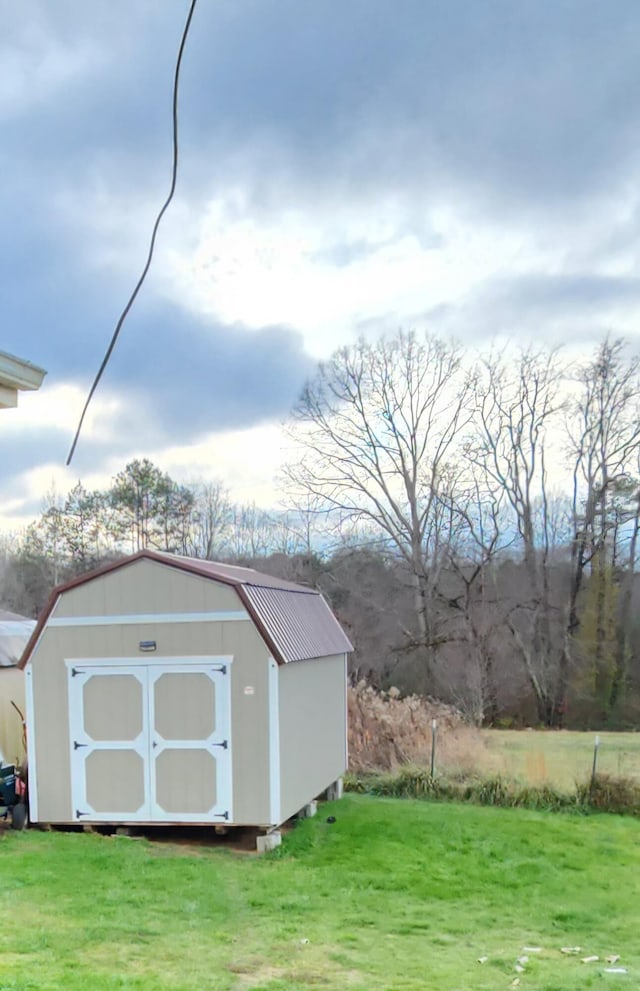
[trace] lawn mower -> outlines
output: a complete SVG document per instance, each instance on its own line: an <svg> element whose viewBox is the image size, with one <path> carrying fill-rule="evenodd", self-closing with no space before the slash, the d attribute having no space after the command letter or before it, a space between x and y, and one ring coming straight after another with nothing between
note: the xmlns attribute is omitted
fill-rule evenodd
<svg viewBox="0 0 640 991"><path fill-rule="evenodd" d="M0 818L7 819L10 815L12 828L20 830L25 828L27 824L27 810L25 802L25 790L24 783L14 765L0 766Z"/></svg>

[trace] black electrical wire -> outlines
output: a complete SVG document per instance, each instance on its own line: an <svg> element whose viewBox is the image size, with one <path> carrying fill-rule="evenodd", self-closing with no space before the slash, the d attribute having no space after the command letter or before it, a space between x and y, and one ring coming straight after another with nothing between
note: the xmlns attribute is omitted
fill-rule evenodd
<svg viewBox="0 0 640 991"><path fill-rule="evenodd" d="M180 71L183 55L197 0L191 0L189 10L181 39L176 62L174 76L172 105L173 145L172 178L168 195L156 218L152 231L147 258L140 276L118 320L111 339L87 397L66 462L67 466L71 463L89 406L112 354L124 323L143 284L150 268L154 252L157 234L162 219L174 195L176 187L179 154L178 139L178 95Z"/></svg>

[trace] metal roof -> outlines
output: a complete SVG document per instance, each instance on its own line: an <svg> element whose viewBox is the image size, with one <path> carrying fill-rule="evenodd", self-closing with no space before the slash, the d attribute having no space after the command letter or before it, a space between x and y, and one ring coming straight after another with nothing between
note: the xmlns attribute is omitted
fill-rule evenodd
<svg viewBox="0 0 640 991"><path fill-rule="evenodd" d="M154 557L163 559L168 563L179 566L181 561L187 566L188 570L199 573L206 577L212 577L229 584L246 585L313 594L318 594L315 589L262 573L250 568L169 554L164 552L154 552Z"/></svg>
<svg viewBox="0 0 640 991"><path fill-rule="evenodd" d="M55 588L40 617L19 663L24 667L60 595L71 589L140 560L145 559L234 587L262 637L279 664L352 652L353 647L322 595L315 589L279 579L251 569L148 550L144 550L132 555L118 560Z"/></svg>
<svg viewBox="0 0 640 991"><path fill-rule="evenodd" d="M270 637L278 652L286 662L333 655L352 651L353 647L323 597L317 591L310 594L293 592L288 590L246 585L244 589L262 628L268 630Z"/></svg>
<svg viewBox="0 0 640 991"><path fill-rule="evenodd" d="M17 664L34 629L36 624L34 620L23 618L14 618L15 614L8 612L0 612L0 667L9 667Z"/></svg>

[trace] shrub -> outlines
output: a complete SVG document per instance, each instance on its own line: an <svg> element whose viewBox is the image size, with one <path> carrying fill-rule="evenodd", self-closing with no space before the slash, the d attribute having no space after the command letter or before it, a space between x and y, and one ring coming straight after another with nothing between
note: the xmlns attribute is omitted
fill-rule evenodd
<svg viewBox="0 0 640 991"><path fill-rule="evenodd" d="M381 771L394 771L408 764L420 767L430 764L432 740L432 720L437 719L437 738L436 755L438 768L471 770L478 759L478 755L486 750L486 744L482 735L476 728L467 724L458 710L429 698L412 695L404 697L393 687L387 692L378 691L363 681L348 690L349 740L349 759L351 772Z"/></svg>
<svg viewBox="0 0 640 991"><path fill-rule="evenodd" d="M535 786L525 785L501 776L493 776L464 781L442 776L432 777L425 768L406 766L395 772L352 774L345 779L346 790L378 796L443 801L460 801L482 805L525 808L534 810L587 812L594 811L622 814L640 815L640 785L630 779L599 775L592 785L577 785L574 792L561 792L548 785Z"/></svg>
<svg viewBox="0 0 640 991"><path fill-rule="evenodd" d="M576 789L578 802L595 810L623 814L640 815L640 784L631 778L600 773L596 775L592 782L577 784Z"/></svg>

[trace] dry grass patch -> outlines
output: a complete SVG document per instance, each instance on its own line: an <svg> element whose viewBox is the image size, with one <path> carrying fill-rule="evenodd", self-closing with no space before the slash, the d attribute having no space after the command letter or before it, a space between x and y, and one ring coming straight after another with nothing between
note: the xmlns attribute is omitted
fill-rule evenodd
<svg viewBox="0 0 640 991"><path fill-rule="evenodd" d="M415 696L401 697L397 689L381 692L362 682L348 690L349 738L350 770L357 773L374 769L392 771L403 765L429 766L431 760L432 740L432 720L437 720L436 753L436 767L451 772L473 772L479 759L488 759L488 749L482 734L478 729L465 722L458 710L429 698Z"/></svg>
<svg viewBox="0 0 640 991"><path fill-rule="evenodd" d="M595 736L593 732L539 730L480 730L483 745L478 754L476 769L480 774L501 774L531 785L549 784L557 788L572 789L579 782L587 781L591 773ZM598 733L600 741L597 765L598 772L612 777L634 779L640 784L640 732L602 732Z"/></svg>

